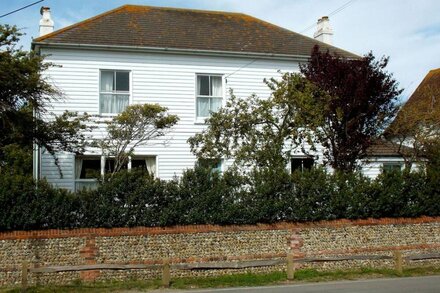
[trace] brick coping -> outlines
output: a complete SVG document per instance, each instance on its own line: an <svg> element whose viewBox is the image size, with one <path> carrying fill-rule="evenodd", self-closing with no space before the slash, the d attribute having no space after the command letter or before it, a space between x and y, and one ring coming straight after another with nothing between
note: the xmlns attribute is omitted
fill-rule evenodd
<svg viewBox="0 0 440 293"><path fill-rule="evenodd" d="M193 225L165 227L143 227L121 228L94 228L64 229L35 230L31 231L18 231L0 232L0 240L37 239L65 238L74 237L103 237L151 235L164 234L197 233L220 232L256 231L275 230L287 230L307 228L334 228L356 226L389 225L415 224L434 223L440 223L440 217L424 217L414 218L387 218L373 219L373 218L353 220L344 219L325 221L295 223L281 222L273 224L239 225L230 225L226 226L214 225Z"/></svg>

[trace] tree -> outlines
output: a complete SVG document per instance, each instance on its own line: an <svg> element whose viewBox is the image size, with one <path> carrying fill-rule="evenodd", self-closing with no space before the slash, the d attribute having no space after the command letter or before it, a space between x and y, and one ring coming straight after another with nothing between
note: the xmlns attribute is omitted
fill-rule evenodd
<svg viewBox="0 0 440 293"><path fill-rule="evenodd" d="M157 104L135 104L127 107L124 111L120 113L107 123L107 135L104 139L95 141L94 145L101 148L104 154L109 157L114 157L115 163L112 174L112 176L126 165L130 157L133 153L136 147L154 139L165 135L180 119L175 115L167 114L168 109Z"/></svg>
<svg viewBox="0 0 440 293"><path fill-rule="evenodd" d="M87 138L83 132L88 128L84 122L88 119L88 115L80 116L70 111L58 116L47 111L47 105L51 100L62 99L62 94L51 86L43 75L44 71L54 65L43 61L45 56L40 56L33 52L26 52L16 46L22 34L15 26L0 25L0 168L6 164L18 166L11 161L12 157L8 154L14 153L13 148L29 154L29 158L34 143L44 148L56 158L56 151L67 151L79 153L83 151L87 143ZM23 170L32 170L25 166Z"/></svg>
<svg viewBox="0 0 440 293"><path fill-rule="evenodd" d="M261 168L268 168L285 167L290 156L290 152L304 141L312 142L310 129L315 129L315 125L321 124L314 120L319 116L315 113L320 109L312 102L321 100L316 96L320 96L324 93L299 74L291 73L285 73L280 80L272 79L265 82L273 92L268 99L261 99L255 95L243 99L236 97L231 91L231 97L227 102L225 106L215 113L211 113L211 117L207 119L208 128L188 139L192 152L200 159L234 158L236 166L257 166ZM301 113L301 109L307 112Z"/></svg>
<svg viewBox="0 0 440 293"><path fill-rule="evenodd" d="M314 102L322 106L317 118L321 123L314 136L314 142L322 145L325 149L324 154L325 162L330 164L334 169L344 171L354 171L358 160L366 157L368 147L379 137L395 115L398 109L396 102L401 92L398 88L398 84L385 69L388 63L388 58L383 57L377 62L371 52L362 58L356 59L350 59L320 51L318 46L315 46L312 52L310 62L303 64L300 68L301 73L311 82L327 94L316 98L324 97L324 100Z"/></svg>
<svg viewBox="0 0 440 293"><path fill-rule="evenodd" d="M431 166L436 166L440 169L438 149L440 145L440 107L438 101L440 97L440 86L435 86L422 82L408 102L400 110L396 118L388 128L385 133L385 137L396 146L399 152L405 160L407 166L409 167L415 162L429 161ZM412 100L413 96L416 99Z"/></svg>

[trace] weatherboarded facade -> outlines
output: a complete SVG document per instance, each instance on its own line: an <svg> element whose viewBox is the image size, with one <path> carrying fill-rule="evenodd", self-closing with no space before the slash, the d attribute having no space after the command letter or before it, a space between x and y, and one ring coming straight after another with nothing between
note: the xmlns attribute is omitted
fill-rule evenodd
<svg viewBox="0 0 440 293"><path fill-rule="evenodd" d="M207 126L203 121L209 116L209 112L217 110L229 98L231 89L237 97L246 97L255 94L264 99L271 94L263 79L279 77L282 72L299 72L299 63L307 61L314 45L318 45L322 48L346 57L359 57L351 53L252 17L246 14L126 5L68 27L44 35L35 39L32 46L35 51L46 56L46 60L56 65L45 73L49 81L64 94L62 99L51 102L50 111L60 115L64 110L83 112L94 115L100 126L91 133L95 139L105 136L105 123L129 104L157 103L168 108L170 113L178 115L180 121L168 135L137 148L127 168L142 166L162 179L171 179L182 174L184 170L193 167L196 159L190 151L187 139ZM81 156L65 153L57 154L60 170L50 155L39 149L35 154L35 173L57 186L72 190L95 185L93 177L112 170L112 159L103 157L99 150L89 149ZM384 165L379 161L370 163L364 170L368 176L376 176ZM298 154L294 167L310 165L303 154ZM223 160L216 168L226 170L232 161ZM323 160L319 149L313 163L318 163ZM50 16L46 7L44 17Z"/></svg>

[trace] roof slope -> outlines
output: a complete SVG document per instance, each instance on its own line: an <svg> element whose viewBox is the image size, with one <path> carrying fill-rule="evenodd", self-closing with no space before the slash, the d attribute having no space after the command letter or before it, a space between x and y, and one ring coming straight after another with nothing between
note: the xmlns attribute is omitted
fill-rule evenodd
<svg viewBox="0 0 440 293"><path fill-rule="evenodd" d="M404 153L409 153L412 149L409 147L392 143L393 142L382 140L383 139L379 139L375 141L374 141L372 145L367 149L367 155L371 157L402 157L403 152Z"/></svg>
<svg viewBox="0 0 440 293"><path fill-rule="evenodd" d="M41 37L35 39L33 43L43 44L47 43L68 44L79 44L115 46L153 47L211 51L278 54L309 56L314 45L318 44L323 49L327 49L342 56L358 58L355 54L333 47L310 38L244 14L235 13L196 10L130 5L125 5L115 9Z"/></svg>
<svg viewBox="0 0 440 293"><path fill-rule="evenodd" d="M392 126L395 127L402 123L408 123L409 119L414 122L413 120L438 119L440 114L440 68L434 69L429 72L399 112L395 120L393 121Z"/></svg>

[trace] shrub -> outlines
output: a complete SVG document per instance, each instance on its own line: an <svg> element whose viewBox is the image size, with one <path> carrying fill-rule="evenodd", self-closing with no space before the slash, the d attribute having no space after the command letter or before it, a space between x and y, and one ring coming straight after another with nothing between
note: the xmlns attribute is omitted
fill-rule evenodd
<svg viewBox="0 0 440 293"><path fill-rule="evenodd" d="M162 226L196 224L244 224L271 223L281 221L313 221L345 218L352 219L362 218L436 216L440 216L440 181L431 173L387 172L371 180L357 173L340 173L330 174L321 168L289 174L283 169L271 169L265 168L251 171L245 176L232 169L223 174L213 173L211 169L197 168L185 171L181 178L170 181L156 179L141 171L122 171L112 177L110 181L103 181L97 190L82 191L76 194L53 187L43 180L36 184L30 177L18 174L4 173L0 178L0 230L19 230L56 228Z"/></svg>

